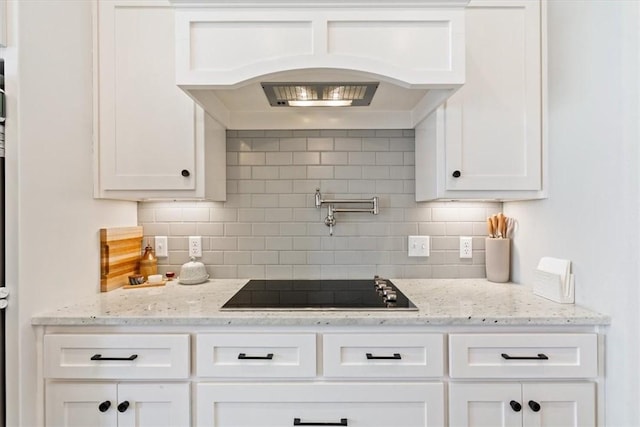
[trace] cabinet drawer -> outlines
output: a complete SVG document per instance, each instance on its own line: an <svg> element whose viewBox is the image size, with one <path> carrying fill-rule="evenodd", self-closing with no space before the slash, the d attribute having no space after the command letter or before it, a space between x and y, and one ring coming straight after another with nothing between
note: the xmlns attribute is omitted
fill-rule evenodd
<svg viewBox="0 0 640 427"><path fill-rule="evenodd" d="M153 335L87 334L61 334L59 335L44 335L44 377L49 378L128 379L176 379L189 377L189 334Z"/></svg>
<svg viewBox="0 0 640 427"><path fill-rule="evenodd" d="M215 384L199 383L197 387L197 425L221 427L233 426L252 427L276 427L300 425L333 425L377 427L419 427L444 425L444 392L442 383L408 383L366 384L360 383L308 384Z"/></svg>
<svg viewBox="0 0 640 427"><path fill-rule="evenodd" d="M597 334L451 334L449 338L450 348L450 377L455 378L588 378L597 376Z"/></svg>
<svg viewBox="0 0 640 427"><path fill-rule="evenodd" d="M443 348L444 336L440 334L324 334L323 339L323 364L325 377L391 377L395 378L408 377L441 377L444 373Z"/></svg>
<svg viewBox="0 0 640 427"><path fill-rule="evenodd" d="M198 334L196 340L196 374L201 377L314 377L316 373L316 334Z"/></svg>

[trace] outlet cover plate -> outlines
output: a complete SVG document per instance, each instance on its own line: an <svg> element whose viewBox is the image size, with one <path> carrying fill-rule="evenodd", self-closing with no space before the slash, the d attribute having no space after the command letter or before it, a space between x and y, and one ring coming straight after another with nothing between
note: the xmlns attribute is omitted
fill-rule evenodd
<svg viewBox="0 0 640 427"><path fill-rule="evenodd" d="M201 236L189 236L189 256L192 257L201 257L202 255L202 240Z"/></svg>
<svg viewBox="0 0 640 427"><path fill-rule="evenodd" d="M156 257L168 257L168 240L167 236L155 236L155 251Z"/></svg>
<svg viewBox="0 0 640 427"><path fill-rule="evenodd" d="M430 236L408 236L408 257L428 257L430 254Z"/></svg>
<svg viewBox="0 0 640 427"><path fill-rule="evenodd" d="M462 259L468 258L472 258L472 237L464 236L460 236L459 257Z"/></svg>

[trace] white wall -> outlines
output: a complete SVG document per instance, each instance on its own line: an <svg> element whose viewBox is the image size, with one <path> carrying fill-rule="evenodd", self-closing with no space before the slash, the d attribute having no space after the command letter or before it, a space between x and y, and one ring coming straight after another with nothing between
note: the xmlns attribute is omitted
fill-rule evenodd
<svg viewBox="0 0 640 427"><path fill-rule="evenodd" d="M572 260L576 281L576 302L613 316L607 337L606 384L606 425L610 427L640 426L638 372L640 356L638 335L640 323L639 296L639 172L640 166L638 146L640 142L638 109L640 72L638 65L640 38L639 2L618 0L600 1L553 0L549 2L549 173L550 191L548 200L505 204L505 213L518 219L520 226L514 244L514 279L530 283L533 269L541 256L553 256Z"/></svg>
<svg viewBox="0 0 640 427"><path fill-rule="evenodd" d="M93 185L92 142L92 1L31 0L9 2L10 46L4 53L7 60L7 93L9 98L7 128L8 210L8 285L12 293L8 319L8 364L9 425L36 426L35 340L30 320L33 313L99 292L99 227L135 225L137 221L137 205L132 202L97 201L92 198Z"/></svg>

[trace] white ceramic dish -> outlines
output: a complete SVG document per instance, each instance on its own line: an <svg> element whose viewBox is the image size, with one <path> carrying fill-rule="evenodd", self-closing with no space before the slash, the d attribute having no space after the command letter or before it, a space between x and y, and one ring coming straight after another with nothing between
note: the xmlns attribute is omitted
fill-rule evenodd
<svg viewBox="0 0 640 427"><path fill-rule="evenodd" d="M182 266L178 280L182 284L197 284L205 282L209 278L209 274L207 273L205 265L201 262L195 261L195 257L191 257L189 262L186 263Z"/></svg>
<svg viewBox="0 0 640 427"><path fill-rule="evenodd" d="M148 282L151 283L160 283L163 281L163 277L161 274L157 274L155 275L149 275L148 278Z"/></svg>
<svg viewBox="0 0 640 427"><path fill-rule="evenodd" d="M208 273L205 277L188 279L184 279L178 278L178 282L181 284L188 285L192 285L204 283L208 281L209 276Z"/></svg>

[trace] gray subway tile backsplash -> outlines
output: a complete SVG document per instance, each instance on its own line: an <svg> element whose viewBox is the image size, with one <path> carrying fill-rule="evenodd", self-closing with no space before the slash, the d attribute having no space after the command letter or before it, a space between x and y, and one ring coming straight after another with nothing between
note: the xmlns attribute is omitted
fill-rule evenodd
<svg viewBox="0 0 640 427"><path fill-rule="evenodd" d="M414 130L357 130L299 130L227 131L227 202L140 202L138 210L139 223L144 226L145 242L157 235L169 235L169 257L159 259L160 271L178 270L188 259L188 235L201 235L203 239L203 261L213 278L361 278L376 275L398 278L461 278L484 277L484 241L486 217L503 209L500 203L439 202L415 203ZM337 213L333 237L325 225L326 207L314 208L314 191L319 187L324 196L332 198L367 198L377 195L380 201L380 215L367 214ZM408 235L431 235L431 256L427 258L408 258L407 253ZM461 234L473 236L473 259L458 259L458 238Z"/></svg>

